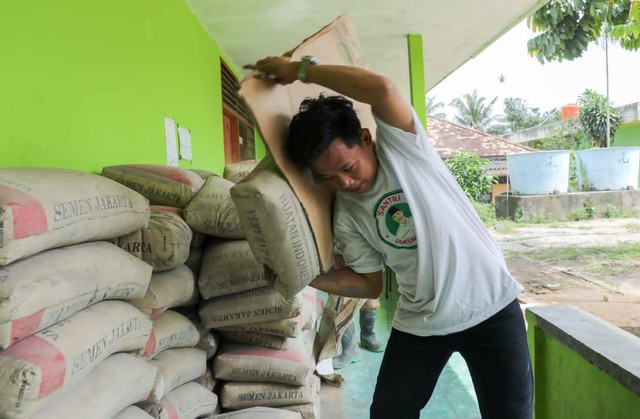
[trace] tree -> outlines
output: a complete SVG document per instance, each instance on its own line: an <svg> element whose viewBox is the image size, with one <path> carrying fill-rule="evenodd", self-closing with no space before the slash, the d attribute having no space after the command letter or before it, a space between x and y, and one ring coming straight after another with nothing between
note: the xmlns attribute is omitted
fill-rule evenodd
<svg viewBox="0 0 640 419"><path fill-rule="evenodd" d="M475 201L480 201L487 195L491 193L492 185L497 182L495 177L487 174L486 170L490 163L489 161L481 158L472 152L458 152L452 157L447 159L445 163L449 170L470 200Z"/></svg>
<svg viewBox="0 0 640 419"><path fill-rule="evenodd" d="M436 117L442 119L446 119L447 115L443 112L438 112L439 110L444 108L445 104L440 101L436 101L436 97L426 97L426 107L427 115Z"/></svg>
<svg viewBox="0 0 640 419"><path fill-rule="evenodd" d="M515 98L509 97L504 100L504 110L505 114L504 119L508 126L510 132L518 131L538 125L544 121L544 117L540 115L539 108L531 108L527 105L526 100L519 98Z"/></svg>
<svg viewBox="0 0 640 419"><path fill-rule="evenodd" d="M611 145L607 143L607 128L609 128L609 133L612 144L616 130L620 123L620 118L615 108L607 109L607 98L587 88L578 99L578 104L581 105L579 119L580 123L584 130L591 139L594 147L606 147ZM609 122L607 125L607 116L608 115Z"/></svg>
<svg viewBox="0 0 640 419"><path fill-rule="evenodd" d="M493 108L497 100L496 96L489 104L485 104L486 97L478 97L477 89L470 94L468 93L459 98L457 98L451 101L450 106L456 108L458 114L454 116L454 121L460 124L477 130L487 132L491 125L495 123L495 117L493 114Z"/></svg>
<svg viewBox="0 0 640 419"><path fill-rule="evenodd" d="M529 40L527 45L530 55L537 58L540 62L570 60L580 57L586 51L589 44L599 39L603 34L607 36L614 33L622 48L632 51L640 49L640 22L638 0L551 0L527 19L528 25L534 32L540 32L540 34Z"/></svg>

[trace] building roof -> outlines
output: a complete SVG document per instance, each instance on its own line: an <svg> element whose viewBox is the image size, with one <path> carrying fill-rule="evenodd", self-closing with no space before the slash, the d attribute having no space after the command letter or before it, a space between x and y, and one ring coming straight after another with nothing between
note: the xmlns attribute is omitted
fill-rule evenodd
<svg viewBox="0 0 640 419"><path fill-rule="evenodd" d="M489 174L506 174L507 170L506 163L506 158L507 154L519 153L533 151L534 149L523 145L517 144L503 138L482 132L435 117L428 116L428 135L438 153L443 160L453 156L458 152L470 151L482 158L489 160L492 164L487 170Z"/></svg>

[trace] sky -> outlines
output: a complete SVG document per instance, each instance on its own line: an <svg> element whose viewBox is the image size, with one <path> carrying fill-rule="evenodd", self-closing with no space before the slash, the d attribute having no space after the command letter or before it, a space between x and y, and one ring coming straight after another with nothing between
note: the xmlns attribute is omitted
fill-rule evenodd
<svg viewBox="0 0 640 419"><path fill-rule="evenodd" d="M604 47L592 42L582 57L571 61L553 62L542 64L535 58L529 56L526 44L535 35L523 21L496 41L477 56L466 63L429 91L426 96L446 105L443 110L450 117L456 113L448 104L454 99L477 89L478 95L487 98L487 105L494 97L498 97L494 110L495 115L503 113L503 102L506 97L523 98L530 108L539 108L541 114L545 112L577 101L578 97L588 88L606 97L606 56ZM640 101L640 51L630 52L610 43L609 50L609 95L613 106L620 106ZM498 80L504 75L504 83Z"/></svg>

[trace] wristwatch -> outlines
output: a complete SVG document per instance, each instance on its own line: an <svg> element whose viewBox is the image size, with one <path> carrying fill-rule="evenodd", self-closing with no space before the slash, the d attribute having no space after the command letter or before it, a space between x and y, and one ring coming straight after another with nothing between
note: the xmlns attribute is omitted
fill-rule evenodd
<svg viewBox="0 0 640 419"><path fill-rule="evenodd" d="M297 78L304 83L308 83L307 77L308 67L311 65L315 65L320 64L319 58L312 56L306 55L301 58L300 63L298 67L297 74Z"/></svg>

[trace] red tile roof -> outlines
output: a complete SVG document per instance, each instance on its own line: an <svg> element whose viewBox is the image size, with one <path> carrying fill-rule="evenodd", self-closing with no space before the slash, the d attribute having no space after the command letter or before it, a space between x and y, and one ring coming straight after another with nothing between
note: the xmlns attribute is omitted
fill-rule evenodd
<svg viewBox="0 0 640 419"><path fill-rule="evenodd" d="M435 148L442 159L446 159L451 157L457 152L472 151L477 155L492 162L492 166L487 169L490 174L506 174L506 155L509 154L532 151L535 149L512 142L503 138L482 132L435 117L429 116L427 124L428 128L427 133Z"/></svg>

